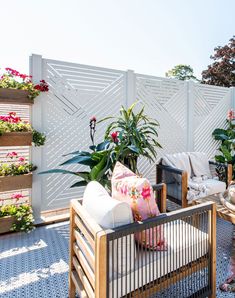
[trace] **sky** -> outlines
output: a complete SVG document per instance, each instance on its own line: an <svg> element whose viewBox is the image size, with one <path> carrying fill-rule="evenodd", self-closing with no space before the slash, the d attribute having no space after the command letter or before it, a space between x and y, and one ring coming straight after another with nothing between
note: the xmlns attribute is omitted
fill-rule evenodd
<svg viewBox="0 0 235 298"><path fill-rule="evenodd" d="M235 33L235 0L39 0L0 0L0 20L1 24L0 35L0 68L11 67L21 72L28 73L29 65L29 55L33 54L39 54L46 58L124 70L131 69L138 73L160 76L165 76L165 72L178 64L188 64L192 66L196 75L200 78L201 71L207 68L207 65L211 63L210 56L216 46L227 44L229 40Z"/></svg>

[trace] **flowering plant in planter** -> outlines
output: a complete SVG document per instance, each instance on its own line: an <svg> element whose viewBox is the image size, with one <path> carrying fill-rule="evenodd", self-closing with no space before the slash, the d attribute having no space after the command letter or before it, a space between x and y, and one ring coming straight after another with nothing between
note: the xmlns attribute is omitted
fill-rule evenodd
<svg viewBox="0 0 235 298"><path fill-rule="evenodd" d="M20 156L18 156L17 152L16 152L12 151L14 152L10 152L5 156L13 161L10 163L4 163L0 164L0 176L13 176L27 174L35 170L36 170L36 166L33 166L33 164L26 162L24 157Z"/></svg>
<svg viewBox="0 0 235 298"><path fill-rule="evenodd" d="M46 139L45 135L33 129L30 124L26 121L22 121L21 117L16 116L16 112L9 112L8 115L0 115L0 136L5 133L14 132L32 132L33 136L33 141L35 145L35 146L39 146L44 145Z"/></svg>
<svg viewBox="0 0 235 298"><path fill-rule="evenodd" d="M94 140L96 128L96 124L111 118L111 117L103 119L98 122L95 117L92 117L90 121L90 134L92 145L89 147L90 151L78 151L67 154L68 155L73 155L73 157L59 165L62 166L76 164L84 165L89 167L89 171L68 171L64 169L52 169L39 174L53 173L72 174L78 176L83 179L70 186L72 187L83 186L94 179L99 182L107 188L110 189L110 178L114 165L118 161L128 165L132 171L137 172L137 158L140 156L145 156L149 161L153 161L156 156L156 148L161 146L157 141L157 128L159 125L157 121L148 117L144 113L144 106L136 115L133 110L136 104L127 109L126 110L123 106L120 111L120 117L108 125L103 142L96 145Z"/></svg>
<svg viewBox="0 0 235 298"><path fill-rule="evenodd" d="M10 216L14 218L14 220L10 228L11 231L24 231L28 233L34 229L33 223L34 221L33 212L31 207L27 202L18 204L19 199L23 198L23 197L20 193L16 193L11 196L11 199L15 201L16 202L8 205L3 204L4 200L0 200L0 221L1 223L1 218L3 219Z"/></svg>
<svg viewBox="0 0 235 298"><path fill-rule="evenodd" d="M33 84L32 81L32 76L27 76L29 75L22 74L15 70L10 68L5 68L5 72L2 75L0 79L0 88L15 89L25 90L28 91L28 97L33 100L36 97L41 93L39 92L45 92L49 90L48 84L44 81L46 80L41 80L39 84Z"/></svg>

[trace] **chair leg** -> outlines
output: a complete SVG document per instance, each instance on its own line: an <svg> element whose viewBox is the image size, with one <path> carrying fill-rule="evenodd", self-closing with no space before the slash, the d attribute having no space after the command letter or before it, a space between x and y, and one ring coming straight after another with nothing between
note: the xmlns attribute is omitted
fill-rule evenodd
<svg viewBox="0 0 235 298"><path fill-rule="evenodd" d="M187 182L188 177L187 173L185 170L182 174L182 185L181 183L182 189L182 199L181 197L182 203L182 208L188 207L187 195L188 189L188 180Z"/></svg>
<svg viewBox="0 0 235 298"><path fill-rule="evenodd" d="M69 282L69 298L75 298L76 294L76 288L72 279L71 275L70 273Z"/></svg>

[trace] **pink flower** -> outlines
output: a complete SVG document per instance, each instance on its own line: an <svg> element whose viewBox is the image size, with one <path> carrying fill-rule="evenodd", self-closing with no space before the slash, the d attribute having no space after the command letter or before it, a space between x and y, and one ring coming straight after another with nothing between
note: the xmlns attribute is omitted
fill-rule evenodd
<svg viewBox="0 0 235 298"><path fill-rule="evenodd" d="M15 151L9 153L5 156L10 158L17 157L18 156L17 152L13 152Z"/></svg>
<svg viewBox="0 0 235 298"><path fill-rule="evenodd" d="M20 163L24 163L25 162L25 158L21 156L21 157L18 158L18 160Z"/></svg>
<svg viewBox="0 0 235 298"><path fill-rule="evenodd" d="M17 201L21 198L23 198L23 195L19 193L16 193L12 195L11 198L11 199L15 199Z"/></svg>
<svg viewBox="0 0 235 298"><path fill-rule="evenodd" d="M111 137L114 143L117 143L118 141L118 132L116 131L117 132L112 132L111 135Z"/></svg>
<svg viewBox="0 0 235 298"><path fill-rule="evenodd" d="M227 116L227 120L231 121L232 120L234 119L234 112L231 108L231 110L229 110Z"/></svg>
<svg viewBox="0 0 235 298"><path fill-rule="evenodd" d="M149 185L147 184L144 186L143 186L141 194L144 200L145 199L146 201L146 199L150 199L151 194L151 190Z"/></svg>

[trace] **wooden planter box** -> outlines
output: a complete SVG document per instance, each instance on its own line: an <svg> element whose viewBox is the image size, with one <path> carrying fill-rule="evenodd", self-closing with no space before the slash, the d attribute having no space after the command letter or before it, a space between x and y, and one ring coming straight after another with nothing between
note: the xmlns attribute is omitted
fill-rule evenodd
<svg viewBox="0 0 235 298"><path fill-rule="evenodd" d="M32 186L32 173L30 173L28 174L21 175L15 176L0 176L0 192L23 189L31 188Z"/></svg>
<svg viewBox="0 0 235 298"><path fill-rule="evenodd" d="M4 134L0 136L0 146L31 146L32 144L32 139L33 135L32 132L12 132L8 133L4 133Z"/></svg>
<svg viewBox="0 0 235 298"><path fill-rule="evenodd" d="M6 216L1 218L0 219L0 234L10 232L10 230L12 226L16 221L15 217L13 216Z"/></svg>
<svg viewBox="0 0 235 298"><path fill-rule="evenodd" d="M35 102L32 99L28 98L29 93L25 90L13 89L4 88L0 88L0 103L5 104L17 104L21 105L22 104L27 105L31 105Z"/></svg>

